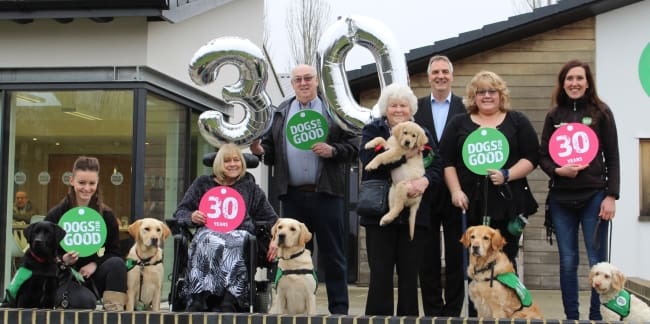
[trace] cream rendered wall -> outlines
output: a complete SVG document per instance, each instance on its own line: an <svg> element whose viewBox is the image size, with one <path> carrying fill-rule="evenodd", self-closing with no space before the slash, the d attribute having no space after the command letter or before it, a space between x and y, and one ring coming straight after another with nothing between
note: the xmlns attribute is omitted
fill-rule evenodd
<svg viewBox="0 0 650 324"><path fill-rule="evenodd" d="M621 196L616 205L616 216L613 222L612 262L628 275L650 279L650 260L647 249L650 245L650 223L639 223L639 161L638 138L650 138L650 98L642 89L638 75L639 59L643 49L650 41L650 22L647 18L650 14L650 1L643 1L597 16L596 23L596 77L599 96L612 108L617 124L621 161Z"/></svg>
<svg viewBox="0 0 650 324"><path fill-rule="evenodd" d="M4 67L61 67L98 66L125 66L142 65L146 63L146 35L147 21L143 16L133 18L119 18L109 23L102 24L93 22L88 19L78 19L66 24L59 23L50 19L37 20L29 24L19 24L12 21L0 20L0 64Z"/></svg>

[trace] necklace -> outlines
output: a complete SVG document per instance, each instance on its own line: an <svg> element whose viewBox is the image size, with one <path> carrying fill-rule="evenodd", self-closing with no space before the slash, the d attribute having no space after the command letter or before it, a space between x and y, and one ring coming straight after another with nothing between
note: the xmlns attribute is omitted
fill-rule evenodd
<svg viewBox="0 0 650 324"><path fill-rule="evenodd" d="M491 127L495 128L502 123L505 116L504 112L499 111L499 112L489 115L483 115L480 113L478 113L471 115L472 120L476 123L483 127Z"/></svg>

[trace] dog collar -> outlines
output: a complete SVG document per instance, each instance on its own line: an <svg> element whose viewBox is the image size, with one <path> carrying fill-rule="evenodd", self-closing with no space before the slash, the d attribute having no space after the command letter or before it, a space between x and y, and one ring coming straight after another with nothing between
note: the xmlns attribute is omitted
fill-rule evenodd
<svg viewBox="0 0 650 324"><path fill-rule="evenodd" d="M619 315L621 321L629 315L631 303L630 302L630 294L626 289L621 289L616 296L603 305L607 308Z"/></svg>
<svg viewBox="0 0 650 324"><path fill-rule="evenodd" d="M35 260L36 261L39 263L46 263L46 262L45 258L43 258L37 255L30 249L30 254Z"/></svg>
<svg viewBox="0 0 650 324"><path fill-rule="evenodd" d="M305 249L302 250L298 252L293 254L287 258L279 257L279 259L288 260L293 259L301 255L305 252Z"/></svg>

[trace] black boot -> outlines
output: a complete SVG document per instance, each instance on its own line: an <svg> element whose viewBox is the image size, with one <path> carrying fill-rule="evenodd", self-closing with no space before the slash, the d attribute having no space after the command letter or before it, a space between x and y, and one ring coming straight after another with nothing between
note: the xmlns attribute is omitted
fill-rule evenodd
<svg viewBox="0 0 650 324"><path fill-rule="evenodd" d="M220 304L215 310L216 312L227 313L235 313L240 311L238 305L236 298L230 293L226 291Z"/></svg>
<svg viewBox="0 0 650 324"><path fill-rule="evenodd" d="M207 292L201 292L203 293L195 294L191 294L191 295L188 302L188 306L186 307L186 311L191 312L203 312L208 311L207 300L209 293Z"/></svg>

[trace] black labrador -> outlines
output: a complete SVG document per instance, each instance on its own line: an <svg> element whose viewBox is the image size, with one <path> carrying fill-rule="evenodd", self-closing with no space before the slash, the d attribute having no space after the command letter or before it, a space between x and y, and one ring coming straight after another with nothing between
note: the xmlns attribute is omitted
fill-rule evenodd
<svg viewBox="0 0 650 324"><path fill-rule="evenodd" d="M21 265L6 292L4 303L11 307L26 308L56 308L55 296L59 286L60 274L58 260L56 254L59 243L65 236L66 232L56 224L48 221L41 221L30 225L24 230L24 234L29 244L29 248L24 254Z"/></svg>

